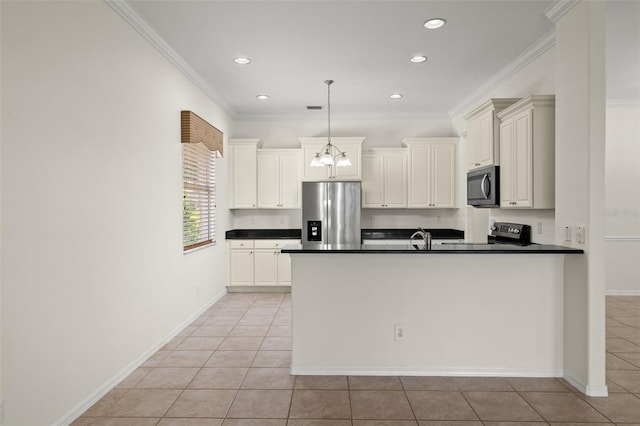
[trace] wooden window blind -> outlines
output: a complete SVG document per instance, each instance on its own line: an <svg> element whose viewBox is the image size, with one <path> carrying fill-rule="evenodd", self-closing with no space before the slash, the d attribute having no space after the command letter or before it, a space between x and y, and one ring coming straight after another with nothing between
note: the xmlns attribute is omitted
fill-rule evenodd
<svg viewBox="0 0 640 426"><path fill-rule="evenodd" d="M215 209L215 166L216 152L210 150L202 143L183 143L183 247L184 251L216 242Z"/></svg>

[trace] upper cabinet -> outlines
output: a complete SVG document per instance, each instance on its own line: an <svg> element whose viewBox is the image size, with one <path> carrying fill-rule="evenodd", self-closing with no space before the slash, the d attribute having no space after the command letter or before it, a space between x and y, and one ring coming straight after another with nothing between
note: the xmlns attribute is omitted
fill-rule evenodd
<svg viewBox="0 0 640 426"><path fill-rule="evenodd" d="M464 117L468 123L466 140L467 144L467 170L472 170L483 167L500 164L499 140L499 122L496 115L501 111L520 100L516 98L500 98L489 100Z"/></svg>
<svg viewBox="0 0 640 426"><path fill-rule="evenodd" d="M363 137L331 137L332 144L344 152L351 162L351 166L345 167L326 166L322 167L313 167L310 165L316 153L320 152L327 143L327 137L307 137L303 138L299 138L302 148L303 173L301 181L318 181L331 179L342 180L362 180L362 169L361 165ZM335 148L331 154L336 157L339 153Z"/></svg>
<svg viewBox="0 0 640 426"><path fill-rule="evenodd" d="M296 209L301 208L301 187L300 183L301 167L301 153L299 149L262 149L257 151L257 204L258 208L283 208Z"/></svg>
<svg viewBox="0 0 640 426"><path fill-rule="evenodd" d="M551 209L555 207L555 96L532 96L525 98L498 114L500 121L500 156L501 160L500 173L500 208L522 208Z"/></svg>
<svg viewBox="0 0 640 426"><path fill-rule="evenodd" d="M407 154L405 149L376 149L363 152L362 161L362 208L400 208L407 207Z"/></svg>
<svg viewBox="0 0 640 426"><path fill-rule="evenodd" d="M408 193L407 208L455 208L456 192L456 186L457 138L446 137L448 138L405 138L402 142L408 149Z"/></svg>
<svg viewBox="0 0 640 426"><path fill-rule="evenodd" d="M257 193L256 189L257 177L257 151L259 143L259 139L232 139L229 141L230 155L230 172L231 176L230 180L231 184L230 193L231 197L230 204L231 208L257 208Z"/></svg>

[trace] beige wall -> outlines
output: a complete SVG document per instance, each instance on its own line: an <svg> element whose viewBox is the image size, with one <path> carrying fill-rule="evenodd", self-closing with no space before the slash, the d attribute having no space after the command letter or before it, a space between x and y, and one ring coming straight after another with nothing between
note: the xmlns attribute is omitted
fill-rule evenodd
<svg viewBox="0 0 640 426"><path fill-rule="evenodd" d="M606 237L606 289L608 294L640 295L640 225L640 155L640 105L620 103L608 105L607 111L606 178L606 206L605 215Z"/></svg>
<svg viewBox="0 0 640 426"><path fill-rule="evenodd" d="M191 109L228 134L229 118L104 2L1 2L2 27L2 387L6 405L6 425L47 425L67 422L120 378L200 310L224 292L227 279L227 264L223 244L182 255L180 109ZM219 239L223 240L228 221L226 185L221 184L217 195ZM219 183L227 182L227 159L220 159L217 170Z"/></svg>
<svg viewBox="0 0 640 426"><path fill-rule="evenodd" d="M606 395L605 370L605 289L604 280L605 131L605 2L580 1L558 20L556 27L556 243L584 249L584 256L565 256L565 377L592 397ZM570 243L565 242L561 231L566 225L574 229L579 225L586 226L586 240L584 244L577 243L575 236Z"/></svg>

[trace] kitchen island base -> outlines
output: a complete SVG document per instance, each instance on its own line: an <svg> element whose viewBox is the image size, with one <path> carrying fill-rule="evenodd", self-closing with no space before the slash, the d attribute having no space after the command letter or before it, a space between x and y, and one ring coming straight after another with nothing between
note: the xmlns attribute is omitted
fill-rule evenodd
<svg viewBox="0 0 640 426"><path fill-rule="evenodd" d="M391 375L563 377L563 254L431 254L427 255L304 253L292 253L292 356L291 373L295 375Z"/></svg>

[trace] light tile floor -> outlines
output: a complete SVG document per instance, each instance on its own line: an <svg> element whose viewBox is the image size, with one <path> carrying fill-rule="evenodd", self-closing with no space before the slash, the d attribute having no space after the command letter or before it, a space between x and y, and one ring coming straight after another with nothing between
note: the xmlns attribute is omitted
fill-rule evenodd
<svg viewBox="0 0 640 426"><path fill-rule="evenodd" d="M288 370L290 359L290 294L253 294L231 293L224 297L75 421L73 425L244 426L388 426L446 425L450 426L499 425L640 425L640 297L607 297L607 378L610 396L606 398L590 398L578 392L562 379L435 377L394 377L290 376Z"/></svg>

